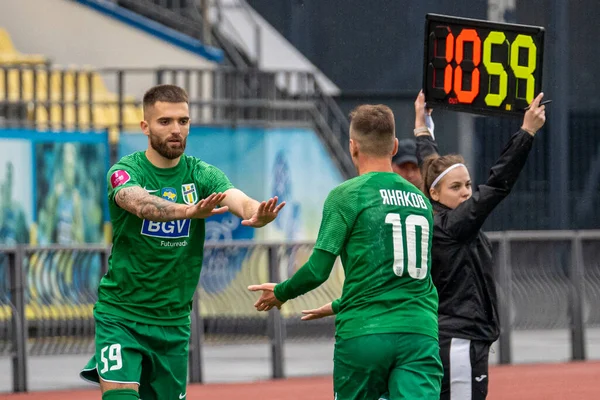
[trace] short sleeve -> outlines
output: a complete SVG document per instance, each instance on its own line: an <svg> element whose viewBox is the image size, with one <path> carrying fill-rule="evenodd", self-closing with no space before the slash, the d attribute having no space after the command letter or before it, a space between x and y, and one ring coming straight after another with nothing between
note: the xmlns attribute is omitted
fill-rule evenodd
<svg viewBox="0 0 600 400"><path fill-rule="evenodd" d="M201 162L196 171L195 178L197 183L201 189L202 198L205 198L213 193L221 193L234 187L233 185L224 173L219 169L203 162Z"/></svg>
<svg viewBox="0 0 600 400"><path fill-rule="evenodd" d="M339 299L334 300L331 305L332 306L332 310L334 314L338 314L340 310L340 308L341 298L337 298Z"/></svg>
<svg viewBox="0 0 600 400"><path fill-rule="evenodd" d="M355 192L346 190L340 187L331 191L326 200L324 206L322 219L315 248L327 251L337 256L341 253L342 249L347 241L354 225L357 215L356 209L357 201Z"/></svg>
<svg viewBox="0 0 600 400"><path fill-rule="evenodd" d="M107 175L108 198L110 202L114 202L116 194L123 188L135 186L140 186L138 179L138 172L134 168L117 162L109 171Z"/></svg>

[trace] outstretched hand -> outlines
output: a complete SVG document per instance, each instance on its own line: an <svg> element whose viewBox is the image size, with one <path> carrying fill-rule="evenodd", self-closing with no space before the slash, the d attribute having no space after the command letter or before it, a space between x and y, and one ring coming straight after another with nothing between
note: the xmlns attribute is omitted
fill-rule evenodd
<svg viewBox="0 0 600 400"><path fill-rule="evenodd" d="M318 319L334 315L334 314L331 302L316 309L306 310L301 311L303 315L300 320L311 320Z"/></svg>
<svg viewBox="0 0 600 400"><path fill-rule="evenodd" d="M211 216L224 213L228 211L228 207L224 206L219 208L215 208L226 198L226 194L222 193L213 193L205 199L201 200L195 204L188 207L185 211L185 215L186 219L196 219L207 218Z"/></svg>
<svg viewBox="0 0 600 400"><path fill-rule="evenodd" d="M255 213L248 219L241 221L242 225L247 226L253 227L257 228L262 227L273 221L277 216L280 210L287 204L283 202L277 205L278 199L279 198L276 196L266 201L263 201L258 207Z"/></svg>
<svg viewBox="0 0 600 400"><path fill-rule="evenodd" d="M276 298L274 294L275 283L266 283L259 285L251 285L247 288L251 291L262 291L261 297L257 301L254 305L258 311L268 311L274 307L281 308L283 303Z"/></svg>
<svg viewBox="0 0 600 400"><path fill-rule="evenodd" d="M544 95L542 91L532 102L529 107L524 116L523 123L521 129L526 131L533 136L535 135L538 130L542 128L545 123L546 118L545 115L545 105L540 106L540 102L541 102Z"/></svg>

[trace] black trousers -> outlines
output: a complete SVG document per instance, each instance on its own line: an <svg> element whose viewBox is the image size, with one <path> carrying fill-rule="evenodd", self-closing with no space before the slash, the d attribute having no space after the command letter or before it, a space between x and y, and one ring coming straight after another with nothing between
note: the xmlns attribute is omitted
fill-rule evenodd
<svg viewBox="0 0 600 400"><path fill-rule="evenodd" d="M442 382L442 386L440 400L485 400L487 395L489 378L488 371L488 359L490 347L490 342L472 341L467 339L444 337L440 335L440 354L444 369L444 376Z"/></svg>

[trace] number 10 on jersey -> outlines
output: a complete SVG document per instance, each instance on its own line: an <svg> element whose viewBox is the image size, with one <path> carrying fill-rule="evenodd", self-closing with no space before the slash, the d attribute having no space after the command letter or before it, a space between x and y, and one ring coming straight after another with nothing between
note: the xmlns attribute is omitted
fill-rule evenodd
<svg viewBox="0 0 600 400"><path fill-rule="evenodd" d="M391 224L392 232L394 257L393 270L397 276L403 276L406 262L407 270L409 276L415 279L423 279L427 276L428 266L429 245L430 225L428 219L421 215L409 215L403 222L399 213L387 213L385 221L386 224ZM417 237L417 227L421 227L420 241ZM418 258L417 249L418 244L420 247L420 258ZM404 241L406 244L406 254L404 250Z"/></svg>

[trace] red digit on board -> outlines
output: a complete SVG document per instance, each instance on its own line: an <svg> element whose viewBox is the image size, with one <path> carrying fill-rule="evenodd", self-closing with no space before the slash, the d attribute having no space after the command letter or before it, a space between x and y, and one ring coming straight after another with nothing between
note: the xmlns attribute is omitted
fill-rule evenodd
<svg viewBox="0 0 600 400"><path fill-rule="evenodd" d="M460 103L472 103L475 98L479 93L479 88L480 72L478 66L481 60L481 41L476 30L472 29L464 29L456 39L456 49L455 58L457 65L454 75L454 90ZM464 50L465 42L473 42L473 55L472 60L464 60ZM463 81L464 73L470 71L472 69L471 90L463 90ZM463 65L463 61L469 62L472 66ZM466 67L463 71L463 66Z"/></svg>
<svg viewBox="0 0 600 400"><path fill-rule="evenodd" d="M451 64L454 57L454 36L451 31L449 26L436 26L434 30L430 33L429 39L433 47L433 51L430 50L429 57L429 73L431 77L431 90L430 95L434 98L443 99L451 92L453 81L453 68ZM442 79L438 79L440 73Z"/></svg>
<svg viewBox="0 0 600 400"><path fill-rule="evenodd" d="M445 58L448 63L445 68L444 79L444 90L446 94L450 93L452 86L452 69L451 62L454 55L454 36L450 32L446 38L446 51Z"/></svg>

